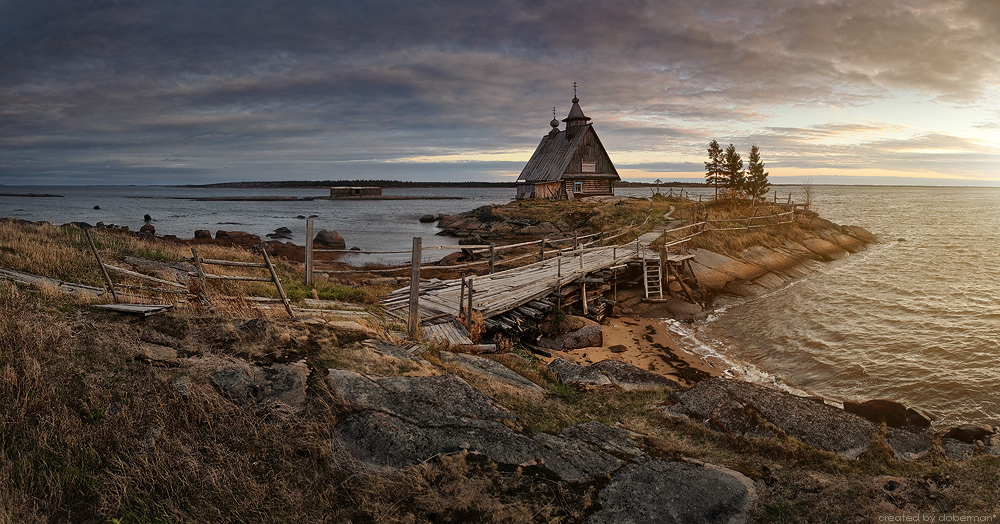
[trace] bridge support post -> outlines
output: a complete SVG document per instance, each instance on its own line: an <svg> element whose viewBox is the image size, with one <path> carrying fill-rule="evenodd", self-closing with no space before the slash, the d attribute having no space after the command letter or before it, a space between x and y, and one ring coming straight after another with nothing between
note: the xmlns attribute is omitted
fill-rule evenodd
<svg viewBox="0 0 1000 524"><path fill-rule="evenodd" d="M407 322L407 328L408 336L415 339L418 335L419 315L419 287L422 237L413 237L412 251L411 256L411 276L408 317Z"/></svg>

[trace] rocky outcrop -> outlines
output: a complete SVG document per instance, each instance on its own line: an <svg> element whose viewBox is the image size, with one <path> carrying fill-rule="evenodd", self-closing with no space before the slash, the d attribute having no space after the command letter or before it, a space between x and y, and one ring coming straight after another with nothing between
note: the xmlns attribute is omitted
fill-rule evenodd
<svg viewBox="0 0 1000 524"><path fill-rule="evenodd" d="M642 456L613 475L608 485L599 495L601 509L590 517L588 522L594 524L629 522L691 523L705 522L737 524L748 521L750 509L756 496L756 490L752 481L740 473L728 469L686 461L669 462Z"/></svg>
<svg viewBox="0 0 1000 524"><path fill-rule="evenodd" d="M700 382L689 390L675 395L677 404L664 410L669 414L686 416L715 430L754 437L769 437L782 432L812 446L839 454L853 459L862 453L879 433L879 427L863 418L814 400L796 396L768 387L722 378L714 378ZM902 448L896 451L898 456L910 457L924 453L930 448L930 440L909 437L912 433L896 433L894 438L888 439L891 446L894 442Z"/></svg>
<svg viewBox="0 0 1000 524"><path fill-rule="evenodd" d="M612 383L610 379L599 371L561 358L557 358L548 365L549 370L555 373L561 383L583 389L587 389L604 386L610 386Z"/></svg>

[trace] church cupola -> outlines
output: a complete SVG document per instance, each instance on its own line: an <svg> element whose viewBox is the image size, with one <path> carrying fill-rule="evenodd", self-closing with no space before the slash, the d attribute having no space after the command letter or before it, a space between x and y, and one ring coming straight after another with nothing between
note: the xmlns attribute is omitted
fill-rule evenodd
<svg viewBox="0 0 1000 524"><path fill-rule="evenodd" d="M590 117L585 116L579 104L579 100L577 97L577 85L574 81L573 88L574 86L574 97L572 100L572 107L567 117L562 121L567 123L567 132L572 128L585 125L591 120Z"/></svg>

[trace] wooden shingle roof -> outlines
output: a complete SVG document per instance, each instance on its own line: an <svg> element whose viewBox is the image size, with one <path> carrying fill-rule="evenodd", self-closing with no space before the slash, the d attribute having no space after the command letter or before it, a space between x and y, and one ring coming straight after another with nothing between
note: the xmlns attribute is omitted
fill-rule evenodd
<svg viewBox="0 0 1000 524"><path fill-rule="evenodd" d="M542 139L532 156L521 172L517 180L519 182L553 182L561 180L566 169L587 132L591 131L591 124L575 127L573 136L567 140L566 131L546 135Z"/></svg>

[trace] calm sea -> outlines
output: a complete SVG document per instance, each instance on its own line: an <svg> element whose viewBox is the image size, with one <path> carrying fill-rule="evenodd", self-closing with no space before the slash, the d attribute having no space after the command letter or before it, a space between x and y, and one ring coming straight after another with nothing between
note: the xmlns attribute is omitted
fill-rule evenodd
<svg viewBox="0 0 1000 524"><path fill-rule="evenodd" d="M770 381L835 400L889 398L922 408L946 424L968 421L1000 423L1000 189L968 188L816 186L814 209L833 222L863 226L886 240L863 252L823 266L820 270L767 295L729 305L694 325L670 325L700 351L717 354L732 366L732 374L755 380ZM322 196L322 189L194 189L151 186L0 187L0 192L59 193L63 198L0 197L0 215L59 223L74 221L115 223L137 229L143 225L143 214L151 214L158 233L191 238L195 229L242 230L263 236L281 226L293 230L292 242L303 243L306 222L296 217L315 215L317 228L337 229L349 245L368 250L407 250L414 236L421 236L425 246L454 244L454 239L436 236L435 225L418 223L422 214L456 213L484 205L509 202L512 189L423 189L385 190L388 195L455 196L457 200L258 202L202 202L172 198L196 196ZM629 196L648 196L649 189L618 191ZM789 188L778 188L783 199Z"/></svg>

